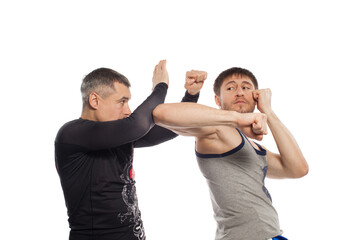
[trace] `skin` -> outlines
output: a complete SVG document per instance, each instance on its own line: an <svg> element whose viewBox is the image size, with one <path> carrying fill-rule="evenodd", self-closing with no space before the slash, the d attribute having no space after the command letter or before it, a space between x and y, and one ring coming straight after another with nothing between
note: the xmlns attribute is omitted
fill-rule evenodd
<svg viewBox="0 0 360 240"><path fill-rule="evenodd" d="M309 168L307 162L300 149L295 139L291 133L275 114L271 107L271 98L272 94L270 89L265 89L263 90L257 90L253 92L254 99L257 101L257 107L259 111L267 115L267 122L279 150L279 154L267 150L268 154L268 173L269 177L276 178L299 178L304 176L308 174Z"/></svg>
<svg viewBox="0 0 360 240"><path fill-rule="evenodd" d="M308 172L308 165L295 139L290 132L275 114L271 107L271 89L265 89L256 90L253 84L249 78L235 75L225 79L220 89L220 95L215 97L215 102L220 108L229 112L235 112L242 115L238 119L238 123L242 121L242 124L225 124L214 126L208 126L203 122L197 126L190 127L190 122L203 117L208 118L212 117L212 112L203 113L200 108L194 111L183 106L168 108L157 106L160 110L155 114L156 122L182 135L192 136L196 136L196 149L199 153L208 154L220 154L231 150L241 144L242 140L235 127L237 127L248 137L260 140L262 139L262 135L267 133L266 124L267 123L276 142L279 153L274 153L268 150L267 151L268 170L267 177L274 178L299 178L305 176ZM193 74L192 78L200 78L204 78L204 73L199 72ZM262 120L256 118L257 114L261 114ZM253 113L256 106L260 113ZM255 148L259 149L257 145L250 141ZM178 114L172 114L173 110ZM245 121L246 117L249 121Z"/></svg>
<svg viewBox="0 0 360 240"><path fill-rule="evenodd" d="M230 150L239 145L242 140L235 128L236 126L249 137L261 140L263 135L267 133L266 120L277 143L280 154L276 154L268 151L268 176L277 178L288 177L300 177L306 175L308 169L307 164L300 150L291 134L275 115L271 108L271 90L255 90L249 79L234 77L226 79L221 87L220 96L215 97L216 103L223 109L228 111L216 110L199 104L181 103L173 105L161 104L153 112L155 123L173 130L183 135L191 135L197 138L196 150L201 153L222 153ZM112 121L130 116L131 112L128 104L131 97L130 89L119 82L114 82L114 91L104 99L94 91L89 95L89 107L84 107L81 118L94 121ZM192 94L199 93L207 76L206 72L193 70L186 73L185 88ZM153 76L153 87L162 82L169 84L169 79L166 67L166 61L162 60L155 68ZM252 113L256 104L261 113Z"/></svg>
<svg viewBox="0 0 360 240"><path fill-rule="evenodd" d="M207 73L204 71L192 70L187 72L186 71L185 86L183 86L187 89L190 94L195 95L201 91L199 90L203 87L204 81L205 81L207 77Z"/></svg>
<svg viewBox="0 0 360 240"><path fill-rule="evenodd" d="M193 116L190 118L184 118L191 120L186 123L188 129L202 126L225 125L240 128L250 136L261 141L263 135L267 131L265 115L255 114L240 115L235 112L223 111L192 103L178 103L176 104L162 104L155 109L153 114L155 122L157 121L157 114L161 115L165 118L171 118L178 119L178 115L185 116ZM114 91L105 98L93 91L89 97L89 107L85 107L80 118L96 121L111 121L124 118L130 116L131 112L129 105L129 101L131 97L130 89L121 83L114 82ZM189 93L194 95L199 93L207 77L207 73L203 71L192 70L186 73L185 87ZM166 68L166 61L162 60L155 66L152 80L153 84L153 88L158 84L162 82L169 84L169 77ZM161 114L164 110L170 108L172 110L165 110L166 114ZM156 122L161 126L166 126L160 122ZM254 126L250 127L251 123Z"/></svg>
<svg viewBox="0 0 360 240"><path fill-rule="evenodd" d="M131 98L131 93L129 88L123 84L118 82L114 82L114 88L113 92L104 98L95 92L92 92L89 96L89 107L84 107L81 116L82 119L104 122L105 121L111 121L125 118L131 115L131 111L129 106L129 102ZM158 84L162 82L169 84L169 80L167 72L162 70L166 68L166 61L162 60L155 66L152 79L153 85L153 89Z"/></svg>
<svg viewBox="0 0 360 240"><path fill-rule="evenodd" d="M90 120L103 122L104 121L111 121L121 119L130 116L131 112L129 105L129 101L131 97L130 89L123 84L118 82L114 82L114 91L110 95L105 98L103 98L95 92L92 92L89 97L89 101L90 107L83 110L81 118Z"/></svg>
<svg viewBox="0 0 360 240"><path fill-rule="evenodd" d="M259 113L239 113L235 111L225 111L212 108L200 104L188 103L174 103L172 104L160 104L153 112L153 116L156 124L168 128L181 135L192 136L207 136L213 134L216 130L215 126L230 126L233 128L238 128L248 135L255 139L260 140L263 138L263 134L267 134L266 115ZM186 72L185 87L189 93L194 94L198 93L202 87L207 77L207 73L203 71L193 70ZM165 67L162 71L166 71Z"/></svg>
<svg viewBox="0 0 360 240"><path fill-rule="evenodd" d="M253 96L253 92L255 88L251 80L247 77L243 77L234 75L224 80L224 81L220 89L220 96L215 95L215 101L218 106L222 109L227 110L232 110L237 111L243 113L249 113L254 111L256 104L256 102Z"/></svg>
<svg viewBox="0 0 360 240"><path fill-rule="evenodd" d="M290 132L275 114L271 106L271 89L264 89L256 90L253 84L249 78L245 76L243 77L234 75L226 79L223 83L220 90L220 96L215 96L215 102L221 109L234 110L240 112L253 112L256 106L259 111L267 116L267 123L276 142L279 154L267 150L268 172L267 176L271 178L297 178L305 176L308 172L308 165L295 139ZM224 131L211 145L214 145L214 142L218 142L222 139L237 139L224 145L225 151L234 148L234 142L235 142L237 146L240 141L237 133L228 129L220 129ZM197 147L200 150L204 150L208 149L207 141L199 137L200 141L198 142ZM257 148L257 146L251 141L252 145ZM224 149L217 149L221 151Z"/></svg>

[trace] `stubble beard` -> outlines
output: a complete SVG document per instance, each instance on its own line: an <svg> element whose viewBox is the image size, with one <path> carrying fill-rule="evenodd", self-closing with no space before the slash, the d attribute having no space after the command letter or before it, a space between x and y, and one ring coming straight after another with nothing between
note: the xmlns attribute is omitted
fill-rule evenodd
<svg viewBox="0 0 360 240"><path fill-rule="evenodd" d="M223 104L222 109L225 110L235 111L239 113L253 113L255 109L255 106L251 107L252 106L246 106L245 108L237 107L233 107L226 104Z"/></svg>

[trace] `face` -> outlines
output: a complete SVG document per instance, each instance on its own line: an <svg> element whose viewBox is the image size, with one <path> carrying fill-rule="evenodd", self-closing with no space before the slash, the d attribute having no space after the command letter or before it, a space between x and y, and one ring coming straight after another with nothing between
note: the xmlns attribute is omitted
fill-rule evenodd
<svg viewBox="0 0 360 240"><path fill-rule="evenodd" d="M222 84L220 90L220 96L215 95L215 100L217 105L222 109L227 110L233 110L242 113L249 113L254 111L256 104L256 102L253 97L253 92L255 89L254 85L251 80L247 76L233 75L233 76L226 78Z"/></svg>
<svg viewBox="0 0 360 240"><path fill-rule="evenodd" d="M98 121L111 121L121 119L130 116L131 112L128 104L131 97L130 89L123 84L116 82L114 82L115 91L105 98L98 96L98 107L96 113Z"/></svg>

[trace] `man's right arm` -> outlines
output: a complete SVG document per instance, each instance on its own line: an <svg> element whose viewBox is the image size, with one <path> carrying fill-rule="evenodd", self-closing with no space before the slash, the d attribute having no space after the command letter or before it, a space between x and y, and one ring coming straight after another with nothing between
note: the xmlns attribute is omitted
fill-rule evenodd
<svg viewBox="0 0 360 240"><path fill-rule="evenodd" d="M113 121L102 122L86 120L77 120L64 125L59 131L55 141L57 143L62 143L75 145L87 150L96 150L112 148L128 143L133 142L142 137L154 126L152 112L156 106L164 102L168 87L168 77L166 73L163 69L166 69L166 61L160 61L158 65L155 66L153 81L153 91L150 95L129 117Z"/></svg>
<svg viewBox="0 0 360 240"><path fill-rule="evenodd" d="M239 113L235 111L231 111L221 110L199 104L191 103L173 103L169 104L161 104L155 108L153 112L154 122L158 125L172 130L181 135L188 136L193 136L201 138L205 138L218 132L218 126L228 126L238 128L248 136L261 141L263 134L267 134L266 115L261 113Z"/></svg>
<svg viewBox="0 0 360 240"><path fill-rule="evenodd" d="M152 93L129 117L113 121L102 122L86 120L77 120L65 125L60 130L55 141L58 143L65 143L80 146L89 150L98 150L116 147L136 140L145 135L154 125L152 114L153 109L159 104L163 103L167 92L167 86L164 82L157 85Z"/></svg>

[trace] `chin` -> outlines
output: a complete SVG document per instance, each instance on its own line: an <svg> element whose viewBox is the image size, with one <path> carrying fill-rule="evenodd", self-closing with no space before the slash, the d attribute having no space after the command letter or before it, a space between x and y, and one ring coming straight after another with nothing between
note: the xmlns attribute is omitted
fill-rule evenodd
<svg viewBox="0 0 360 240"><path fill-rule="evenodd" d="M236 106L231 107L227 106L222 106L221 110L222 109L224 110L235 111L241 113L250 113L254 112L255 107L251 108L253 107L249 107L243 106L244 107Z"/></svg>
<svg viewBox="0 0 360 240"><path fill-rule="evenodd" d="M245 109L239 108L241 109L233 109L236 111L240 113L253 113L254 111L254 109L248 109L250 108Z"/></svg>

